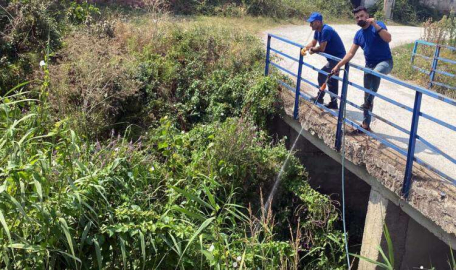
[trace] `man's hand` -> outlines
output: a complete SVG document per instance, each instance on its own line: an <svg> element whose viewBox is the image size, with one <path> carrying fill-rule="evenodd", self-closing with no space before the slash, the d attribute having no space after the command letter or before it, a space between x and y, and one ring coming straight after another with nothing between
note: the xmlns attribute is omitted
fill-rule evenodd
<svg viewBox="0 0 456 270"><path fill-rule="evenodd" d="M338 75L340 71L340 67L341 66L337 65L331 70L331 74L334 75Z"/></svg>
<svg viewBox="0 0 456 270"><path fill-rule="evenodd" d="M319 52L319 49L315 47L313 47L309 49L309 53L312 54Z"/></svg>
<svg viewBox="0 0 456 270"><path fill-rule="evenodd" d="M374 28L377 24L376 20L374 19L376 18L369 18L365 20L367 21L365 22L369 23L369 24L374 26Z"/></svg>

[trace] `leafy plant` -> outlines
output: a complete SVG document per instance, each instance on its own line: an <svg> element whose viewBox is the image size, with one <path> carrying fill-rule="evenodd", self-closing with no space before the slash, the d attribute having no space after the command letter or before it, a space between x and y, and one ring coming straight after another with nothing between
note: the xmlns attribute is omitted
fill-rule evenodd
<svg viewBox="0 0 456 270"><path fill-rule="evenodd" d="M90 4L87 2L77 3L79 2L71 2L69 7L67 10L67 15L70 21L77 24L86 23L86 24L93 20L93 16L95 15L99 15L100 14L100 10L96 7L94 5Z"/></svg>
<svg viewBox="0 0 456 270"><path fill-rule="evenodd" d="M356 254L349 254L352 256L359 258L377 266L378 267L382 269L390 270L394 270L394 252L392 242L387 225L385 223L383 226L383 231L387 244L387 248L388 256L386 256L385 252L381 246L377 247L378 250L382 258L382 262L372 260L372 259Z"/></svg>
<svg viewBox="0 0 456 270"><path fill-rule="evenodd" d="M293 258L304 252L307 260L314 261L316 245L305 251L294 251L295 246L278 236L287 224L280 216L278 226L270 215L258 228L258 218L246 209L249 202L259 201L258 187L269 185L267 180L274 177L287 154L284 145L273 146L268 143L268 138L251 123L236 119L196 127L189 132L181 132L165 117L156 129L150 129L148 135L135 142L114 135L105 142L91 142L77 135L64 120L52 123L45 107L14 89L15 94L3 97L0 109L0 175L4 180L0 186L0 222L1 226L0 241L2 253L0 265L13 268L133 268L156 269L181 267L192 268L216 267L222 269L230 269L235 264L247 268L275 269L279 266L297 265L298 259ZM336 219L337 215L329 200L322 195L314 194L315 200L301 201L307 210L298 214L302 220L310 220L294 229L312 235L317 232L319 241L336 241L332 222L321 217ZM299 190L284 191L302 197L310 187L303 180L305 174L297 159L293 159L285 173L285 182L291 179ZM324 256L343 256L341 245L323 248L318 255L318 265L334 267L338 262ZM326 214L317 214L327 206ZM226 153L226 145L231 145L231 151Z"/></svg>
<svg viewBox="0 0 456 270"><path fill-rule="evenodd" d="M263 129L267 118L275 114L279 104L275 104L278 88L274 80L262 77L263 53L260 42L256 37L237 29L204 25L176 25L174 21L161 20L155 23L155 17L143 25L126 22L115 22L115 36L98 36L83 26L64 39L65 48L49 55L59 59L54 63L46 56L44 66L35 75L36 80L28 86L29 92L20 85L2 94L0 107L0 267L31 269L177 269L233 269L291 269L340 268L344 252L341 232L334 228L339 215L330 199L312 190L306 181L307 175L297 159L292 157L284 171L282 197L273 206L276 216L270 211L262 211L262 190L267 191L288 154L283 141L274 145Z"/></svg>

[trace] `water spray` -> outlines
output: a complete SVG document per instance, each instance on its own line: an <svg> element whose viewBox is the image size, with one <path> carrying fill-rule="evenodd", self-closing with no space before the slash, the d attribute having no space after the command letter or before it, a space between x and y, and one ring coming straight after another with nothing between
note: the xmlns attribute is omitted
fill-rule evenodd
<svg viewBox="0 0 456 270"><path fill-rule="evenodd" d="M278 175L276 178L275 182L266 202L264 208L264 212L268 211L269 208L281 180L281 177L288 163L290 157L293 152L293 151L296 146L297 142L300 137L302 132L307 124L307 123L310 118L310 116L308 116L305 122L297 136L291 148L290 149L286 159L280 170ZM324 93L326 87L328 82L334 74L330 73L327 77L325 81L320 88L319 91L317 98L312 104L316 104L322 93ZM308 114L310 115L313 111L313 107L312 106ZM301 53L306 52L305 48L301 49Z"/></svg>
<svg viewBox="0 0 456 270"><path fill-rule="evenodd" d="M300 137L305 126L306 126L312 112L313 112L313 108L312 106L309 112L305 122L290 149L286 159L280 170L278 175L277 176L272 189L269 195L263 208L263 209L266 214L272 202L274 196L277 191L277 189L281 180L281 177L284 172L285 169L288 164L289 159L293 151L296 146L297 142ZM319 97L320 99L321 94L323 93L330 78L333 74L329 74L324 84L321 86L319 91L317 101ZM304 47L300 50L300 54L303 56L307 56L309 52L309 50L305 47ZM311 42L310 41L310 38L314 38L312 36L313 31L310 31L307 37L307 43ZM316 104L316 101L313 103Z"/></svg>
<svg viewBox="0 0 456 270"><path fill-rule="evenodd" d="M342 184L342 215L345 246L348 268L350 270L351 268L351 264L349 258L348 243L346 227L345 206L345 140L345 129L346 106L344 106L343 111L342 142L342 150L341 154L342 158L342 172L341 170L342 178L341 180ZM283 174L288 163L290 157L293 152L305 126L307 126L307 123L310 118L310 115L313 111L313 106L309 110L307 117L298 134L297 135L295 140L277 176L272 189L263 208L262 207L263 213L267 213L270 207L281 180L282 174ZM316 105L320 97L325 90L329 81L329 80L336 74L332 72L327 75L325 82L320 86L318 94L313 104ZM307 56L309 50L305 47L301 49L300 54L303 56ZM307 39L309 40L311 35L312 31L311 31ZM339 69L345 72L348 71L344 69ZM256 225L259 226L258 222Z"/></svg>

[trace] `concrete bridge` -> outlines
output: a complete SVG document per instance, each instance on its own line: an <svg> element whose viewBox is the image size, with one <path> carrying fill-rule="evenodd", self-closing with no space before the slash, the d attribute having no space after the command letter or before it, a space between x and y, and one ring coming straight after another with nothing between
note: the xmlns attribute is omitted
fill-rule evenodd
<svg viewBox="0 0 456 270"><path fill-rule="evenodd" d="M411 188L407 200L403 195L402 191L407 158L402 153L407 151L409 144L409 136L376 119L372 125L375 136L396 147L393 149L367 135L352 135L348 126L344 145L347 174L345 187L347 200L347 219L350 238L349 243L361 243L361 255L376 260L382 260L377 248L380 246L387 250L382 224L387 224L393 242L395 258L395 269L419 269L420 265L426 268L449 269L450 247L456 247L456 184L451 180L456 178L456 165L431 149L424 144L417 142L415 156L424 161L431 166L424 167L414 163ZM285 110L282 117L273 121L270 131L280 137L287 136L288 142L292 142L299 136L296 153L308 170L311 185L325 194L332 194L333 198L340 199L341 187L341 152L335 150L336 133L338 118L334 115L301 98L299 105L299 116L295 120L293 116L295 105L295 93L284 88L281 95ZM420 121L418 129L418 133L447 154L453 160L456 156L456 131L437 125L431 121ZM456 126L456 106L423 95L422 112L443 120L451 126ZM414 115L376 98L374 112L383 119L395 123L400 127L409 129ZM379 93L390 99L414 108L415 92L410 89L382 79ZM310 40L310 28L306 26L292 26L268 31L304 45ZM392 47L407 42L412 42L420 37L421 29L412 27L389 27L393 37ZM346 48L350 47L355 32L358 28L352 25L337 25L333 28L341 35ZM278 50L299 59L299 48L278 42L273 47ZM274 61L290 71L298 72L298 63L287 58L278 56ZM351 86L347 90L347 99L360 106L364 93ZM362 112L347 104L347 118L359 123L362 119ZM307 63L318 68L324 65L325 58L315 55L303 59ZM317 73L309 68L303 68L301 78L316 82ZM363 72L350 70L350 81L362 85ZM314 96L318 91L312 87L304 84L300 87L303 95ZM373 265L362 260L357 269L375 269ZM364 65L362 52L359 52L352 62Z"/></svg>

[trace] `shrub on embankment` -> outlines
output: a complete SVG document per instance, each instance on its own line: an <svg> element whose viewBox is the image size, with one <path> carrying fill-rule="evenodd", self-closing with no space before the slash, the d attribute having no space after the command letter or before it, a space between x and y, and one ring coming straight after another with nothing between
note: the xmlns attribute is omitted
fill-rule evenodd
<svg viewBox="0 0 456 270"><path fill-rule="evenodd" d="M162 118L167 116L183 130L190 130L195 123L223 120L228 117L240 116L246 104L255 100L249 109L256 118L257 124L264 124L266 119L275 109L268 104L277 99L275 94L261 77L263 61L263 54L261 43L257 38L242 31L210 24L196 24L186 25L174 20L156 22L149 20L139 25L119 22L113 24L116 30L113 38L77 32L63 40L66 45L59 53L60 60L50 68L52 85L51 93L51 102L56 111L64 115L72 115L81 131L92 137L101 136L108 133L112 129L120 130L133 123L137 125L132 128L154 126Z"/></svg>
<svg viewBox="0 0 456 270"><path fill-rule="evenodd" d="M311 190L305 181L305 171L293 157L284 176L285 187L280 202L286 206L276 218L262 216L248 204L259 204L259 187L265 187L276 174L288 153L283 145L271 146L267 137L251 122L236 118L199 126L184 134L168 119L162 119L160 127L150 130L134 143L118 135L101 142L89 142L70 129L67 121L50 122L40 103L25 100L22 94L2 99L1 112L2 132L0 154L0 174L3 180L0 187L0 222L0 266L14 269L25 268L118 269L122 268L169 269L178 267L206 269L211 267L232 268L234 263L249 268L273 269L294 267L304 255L309 255L304 261L310 269L337 268L343 258L341 233L333 229L337 215L329 199ZM294 234L295 242L280 234L284 230ZM292 212L300 204L300 212Z"/></svg>
<svg viewBox="0 0 456 270"><path fill-rule="evenodd" d="M306 181L306 172L295 157L291 157L282 179L282 188L273 209L274 216L259 210L262 189L266 194L288 154L282 142L274 145L262 129L267 117L275 113L278 87L273 78L262 78L263 53L260 42L253 36L238 29L173 20L163 21L155 17L135 23L114 21L109 28L81 27L62 39L62 50L52 50L47 64L34 74L35 81L23 93L20 86L0 99L0 268L28 269L174 269L230 269L242 266L248 269L342 269L344 259L342 233L334 228L339 216L330 198L311 189Z"/></svg>
<svg viewBox="0 0 456 270"><path fill-rule="evenodd" d="M100 20L105 14L115 18L119 12L129 15L133 9L142 14L150 12L159 13L169 13L179 15L203 15L229 17L262 16L280 20L297 18L300 22L313 11L319 11L329 20L344 20L352 18L350 1L326 0L306 1L288 0L231 0L189 1L175 0L171 1L159 0L105 0L75 1L41 0L19 1L5 0L0 2L1 7L0 12L0 69L4 72L0 73L0 93L4 93L9 89L19 83L25 78L29 79L33 77L33 71L37 68L39 60L43 58L43 50L49 40L51 50L60 48L62 44L62 37L67 35L75 25L92 25L93 31L97 31L105 35L111 36L113 29L112 20ZM434 14L429 10L415 3L415 0L403 0L396 3L395 18L402 23L417 23ZM381 15L383 9L379 6L373 8L373 12L378 11L376 15Z"/></svg>
<svg viewBox="0 0 456 270"><path fill-rule="evenodd" d="M22 82L33 78L33 73L39 66L39 62L43 57L47 49L54 51L58 49L62 46L62 38L74 25L94 23L94 18L100 14L99 9L87 3L80 3L68 0L63 1L57 0L29 0L25 1L9 0L2 0L0 3L0 71L0 94L6 93L9 89Z"/></svg>
<svg viewBox="0 0 456 270"><path fill-rule="evenodd" d="M396 22L407 25L418 25L423 22L429 19L439 20L443 15L442 13L435 9L427 6L418 0L395 0L392 12L393 20ZM383 6L384 8L384 1L377 1L375 5L370 8L370 14L374 16L378 20L385 20Z"/></svg>
<svg viewBox="0 0 456 270"><path fill-rule="evenodd" d="M271 17L282 19L298 18L301 19L314 11L319 11L326 15L336 18L346 18L350 15L351 6L350 1L326 0L230 0L196 0L192 1L182 0L173 0L169 1L159 0L113 0L109 1L103 0L93 0L89 2L100 4L108 2L117 4L121 6L131 7L139 9L162 9L180 15L203 15L232 16L239 17L249 15Z"/></svg>

